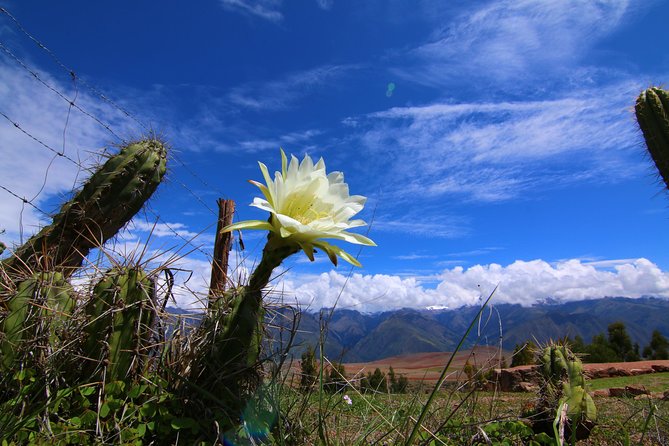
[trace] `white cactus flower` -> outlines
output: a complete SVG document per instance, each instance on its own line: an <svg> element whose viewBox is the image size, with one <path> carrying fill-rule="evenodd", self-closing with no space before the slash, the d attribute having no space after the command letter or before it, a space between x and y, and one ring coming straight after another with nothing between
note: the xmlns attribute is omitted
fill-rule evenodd
<svg viewBox="0 0 669 446"><path fill-rule="evenodd" d="M346 231L349 229L367 225L363 220L349 220L363 209L366 198L358 195L350 196L348 187L341 172L326 173L325 164L322 158L315 164L309 156L305 156L301 163L294 155L289 163L283 150L281 150L282 164L282 172L276 172L272 181L266 166L259 162L266 184L250 181L260 189L265 198L256 197L251 205L271 213L269 221L255 220L244 221L230 225L223 229L224 232L240 229L258 229L271 231L285 243L295 243L302 249L310 260L314 261L314 248L319 248L326 252L333 264L337 265L337 256L356 266L361 266L357 260L342 249L322 239L335 239L368 246L377 246L372 240L362 235Z"/></svg>

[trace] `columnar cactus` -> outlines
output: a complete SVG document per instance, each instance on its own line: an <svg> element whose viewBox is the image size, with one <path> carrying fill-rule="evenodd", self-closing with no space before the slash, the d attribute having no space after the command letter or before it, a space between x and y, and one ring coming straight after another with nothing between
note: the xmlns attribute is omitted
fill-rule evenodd
<svg viewBox="0 0 669 446"><path fill-rule="evenodd" d="M166 170L166 148L159 140L147 139L123 147L118 155L110 157L88 180L77 194L61 207L60 211L53 218L53 222L44 228L15 251L12 256L1 263L7 272L22 278L34 271L49 270L58 270L68 276L82 264L83 260L90 250L103 244L112 237L135 215L161 182Z"/></svg>
<svg viewBox="0 0 669 446"><path fill-rule="evenodd" d="M642 92L639 96L636 102L635 109L637 120L644 136L649 153L655 163L658 170L667 188L669 188L669 92L656 87L652 87Z"/></svg>
<svg viewBox="0 0 669 446"><path fill-rule="evenodd" d="M265 247L261 261L251 276L248 285L229 290L215 302L200 328L201 339L206 339L206 346L194 367L193 378L198 387L206 390L227 406L233 423L257 385L257 367L263 333L262 326L264 320L263 291L269 281L273 270L279 266L284 259L298 251L296 246L281 246L274 249Z"/></svg>
<svg viewBox="0 0 669 446"><path fill-rule="evenodd" d="M134 216L159 185L166 171L166 148L160 141L150 138L124 146L118 154L109 158L84 184L74 197L63 205L51 223L13 252L11 256L0 263L0 304L3 310L0 315L1 365L8 368L22 351L29 351L36 340L43 344L39 350L49 352L59 341L59 330L67 323L75 305L72 289L66 280L79 267L90 250L101 245L110 238ZM153 284L139 271L130 271L126 279L121 275L110 278L120 297L110 290L101 298L93 298L99 305L112 301L106 308L89 312L97 329L96 336L107 331L102 329L102 322L112 325L109 354L111 375L121 376L128 372L130 366L125 352L129 346L138 347L127 340L130 334L144 338L146 334L127 333L136 328L148 326L153 313L144 303L143 296L150 293ZM102 317L112 304L117 311L111 319ZM97 292L104 294L100 285ZM130 308L122 309L124 304Z"/></svg>
<svg viewBox="0 0 669 446"><path fill-rule="evenodd" d="M0 323L1 340L0 345L0 364L5 370L10 368L26 345L34 346L39 345L37 349L38 356L46 348L53 348L58 342L60 331L67 322L75 306L72 287L65 280L62 274L57 272L36 273L20 283L11 299L6 302L8 314Z"/></svg>
<svg viewBox="0 0 669 446"><path fill-rule="evenodd" d="M125 268L115 267L106 273L100 282L94 287L93 294L85 308L88 324L85 328L86 338L83 355L91 361L84 369L87 379L106 366L105 377L107 382L130 378L133 370L141 372L150 342L155 311L155 303L154 282L138 267Z"/></svg>
<svg viewBox="0 0 669 446"><path fill-rule="evenodd" d="M557 416L557 413L566 403L568 422L565 430L570 437L573 432L576 439L582 439L587 437L594 426L597 416L596 408L593 400L587 391L585 377L581 360L565 345L553 343L545 347L540 355L540 373L543 380L540 400L538 406L539 412L536 417L541 420L537 424L540 430L550 432L553 419Z"/></svg>

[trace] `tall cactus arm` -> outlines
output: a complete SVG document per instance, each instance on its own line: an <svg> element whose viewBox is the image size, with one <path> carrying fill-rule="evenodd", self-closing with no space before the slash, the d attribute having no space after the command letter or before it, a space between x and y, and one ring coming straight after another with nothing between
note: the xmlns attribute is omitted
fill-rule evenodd
<svg viewBox="0 0 669 446"><path fill-rule="evenodd" d="M140 370L146 355L144 350L148 348L154 314L154 283L141 268L131 267L127 268L114 268L107 272L94 289L93 294L85 309L89 322L84 330L86 339L83 348L86 359L84 373L88 378L103 366L107 367L106 375L107 381L122 380L127 378L133 369Z"/></svg>
<svg viewBox="0 0 669 446"><path fill-rule="evenodd" d="M6 370L10 368L16 356L17 351L26 334L29 323L29 316L32 306L31 302L38 286L38 281L34 278L29 278L20 284L14 296L7 303L8 314L4 320L0 321L0 366Z"/></svg>
<svg viewBox="0 0 669 446"><path fill-rule="evenodd" d="M636 118L641 129L649 152L667 188L669 188L669 92L656 87L652 87L642 92L637 99L635 107Z"/></svg>
<svg viewBox="0 0 669 446"><path fill-rule="evenodd" d="M90 250L103 244L117 233L140 209L157 188L166 171L166 147L159 141L152 138L124 146L119 154L111 157L89 179L75 196L62 206L61 210L53 218L53 222L27 241L24 245L18 248L11 257L2 262L5 269L11 273L49 269L54 269L69 275L80 265Z"/></svg>
<svg viewBox="0 0 669 446"><path fill-rule="evenodd" d="M59 332L67 322L75 306L74 292L70 284L65 281L62 274L55 272L36 273L19 283L15 291L6 302L7 314L5 318L0 321L0 365L6 369L10 368L20 349L25 349L24 343L34 344L39 336L40 327L48 327L48 342L51 348L58 344Z"/></svg>

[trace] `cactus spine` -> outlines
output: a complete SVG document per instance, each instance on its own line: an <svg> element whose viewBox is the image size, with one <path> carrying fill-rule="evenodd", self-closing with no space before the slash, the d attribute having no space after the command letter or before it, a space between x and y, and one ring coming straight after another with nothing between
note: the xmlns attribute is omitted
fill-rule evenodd
<svg viewBox="0 0 669 446"><path fill-rule="evenodd" d="M89 323L84 330L87 336L84 346L84 355L91 360L86 370L86 374L93 374L106 364L106 381L124 380L132 376L132 370L141 371L150 342L152 324L154 319L154 282L139 267L125 268L116 267L109 271L94 288L92 297L85 308ZM91 375L84 377L90 379Z"/></svg>
<svg viewBox="0 0 669 446"><path fill-rule="evenodd" d="M59 340L59 331L67 322L76 304L71 287L66 280L80 265L91 249L102 245L132 218L156 189L166 172L166 148L160 141L150 138L124 146L118 154L109 158L84 184L71 200L65 203L54 217L52 223L44 228L0 263L3 315L0 321L0 365L8 368L22 352L37 341L43 344L40 351L52 351ZM102 312L95 314L94 324L103 333L100 322L115 324L111 338L114 343L111 371L121 377L131 367L124 352L128 346L128 326L148 326L150 321L145 319L153 314L144 305L140 292L147 293L152 287L142 272L134 272L124 281L120 279L112 284L121 290L121 297L113 303L122 306L127 303L131 308L118 311L111 320L101 318ZM141 318L144 324L136 323Z"/></svg>
<svg viewBox="0 0 669 446"><path fill-rule="evenodd" d="M547 419L552 420L563 405L567 403L567 411L568 423L565 431L574 435L577 440L587 438L597 419L596 407L592 398L587 391L586 382L581 360L564 344L551 343L542 350L540 357L540 372L543 380L542 393L538 406L539 414L543 420L536 425L540 431L549 432L550 422L546 423Z"/></svg>
<svg viewBox="0 0 669 446"><path fill-rule="evenodd" d="M52 224L45 227L14 252L12 257L1 262L8 273L21 277L21 273L44 270L58 270L68 276L79 267L90 250L100 246L117 233L139 210L144 203L154 192L164 176L166 169L166 148L162 143L154 139L148 139L124 146L119 154L111 157L89 179L74 197L62 206L59 213L54 216Z"/></svg>
<svg viewBox="0 0 669 446"><path fill-rule="evenodd" d="M262 304L264 289L270 280L273 270L281 264L284 259L298 251L300 246L272 244L274 235L270 234L268 243L263 251L262 259L250 277L248 285L230 290L214 304L208 316L200 327L200 334L208 343L194 368L194 377L197 388L205 389L210 395L215 395L218 400L224 402L230 416L229 425L236 423L258 383L257 366L261 346L264 311Z"/></svg>
<svg viewBox="0 0 669 446"><path fill-rule="evenodd" d="M636 118L641 129L649 152L667 188L669 188L669 92L656 87L652 87L642 92L637 99L635 107Z"/></svg>
<svg viewBox="0 0 669 446"><path fill-rule="evenodd" d="M60 331L67 322L75 306L72 287L66 281L61 273L55 272L37 273L20 283L14 295L7 303L8 314L6 318L0 322L0 333L4 333L0 347L2 368L9 369L25 344L40 345L37 352L43 352L45 345L53 349L58 343Z"/></svg>

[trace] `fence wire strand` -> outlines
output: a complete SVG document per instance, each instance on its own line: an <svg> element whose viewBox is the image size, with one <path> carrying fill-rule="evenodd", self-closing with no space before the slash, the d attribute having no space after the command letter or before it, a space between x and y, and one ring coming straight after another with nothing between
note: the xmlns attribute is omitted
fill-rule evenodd
<svg viewBox="0 0 669 446"><path fill-rule="evenodd" d="M48 47L26 30L16 18L3 7L0 7L0 12L8 17L18 30L34 43L42 50L47 53L54 62L63 70L74 79L78 79L80 83L86 87L93 95L99 98L121 112L122 114L136 122L144 131L149 132L150 130L144 123L128 111L120 106L101 92L96 88L78 76L74 70L66 66Z"/></svg>
<svg viewBox="0 0 669 446"><path fill-rule="evenodd" d="M23 243L23 214L27 205L48 220L52 216L39 206L49 175L49 171L57 160L62 158L77 167L76 179L83 172L90 172L91 168L86 166L67 153L71 121L72 110L75 109L94 121L114 137L116 141L122 144L128 143L113 128L112 123L107 123L93 112L85 109L77 102L80 96L80 87L89 93L89 97L96 98L134 122L147 133L152 133L149 127L132 113L124 108L76 74L75 70L67 66L41 41L25 29L23 25L5 7L0 7L0 16L5 15L16 29L50 57L60 70L63 70L71 81L73 90L71 95L63 92L57 85L49 82L26 62L2 42L0 42L0 54L4 54L32 77L37 83L49 90L66 103L64 107L65 121L62 131L60 149L55 148L36 135L26 125L11 117L11 110L0 110L0 114L14 129L53 154L44 172L42 185L34 196L28 198L15 190L11 184L0 184L0 189L16 200L20 201L21 209L17 217L19 221L18 229L20 242ZM186 237L167 222L153 209L146 207L145 212L151 213L154 222L158 222L184 244L177 251L183 251L187 246L188 254L196 251L204 256L209 262L212 258L212 254L203 249L197 238L204 232L215 226L216 218L211 225L193 237ZM181 188L194 198L198 205L217 217L218 213L199 195L191 187L180 180L168 177L166 182ZM170 155L189 175L210 190L217 191L205 180L188 167L187 163L172 151ZM106 157L106 147L93 152L102 157Z"/></svg>

